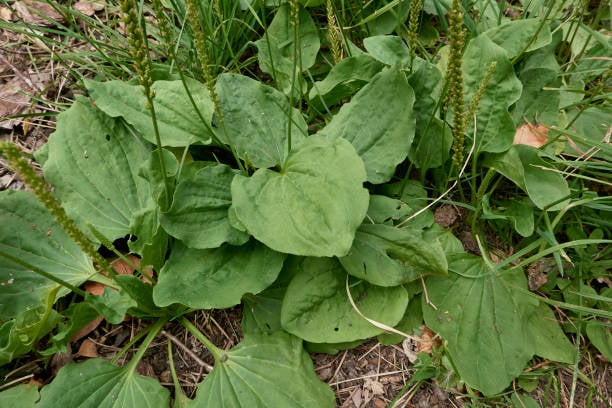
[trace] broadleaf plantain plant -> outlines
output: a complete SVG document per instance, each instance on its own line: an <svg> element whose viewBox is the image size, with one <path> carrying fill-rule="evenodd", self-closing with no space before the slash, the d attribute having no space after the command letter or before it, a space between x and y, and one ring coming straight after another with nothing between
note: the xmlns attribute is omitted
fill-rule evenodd
<svg viewBox="0 0 612 408"><path fill-rule="evenodd" d="M257 46L262 71L272 74L273 85L240 74L227 72L213 78L204 65L205 83L169 72L152 80L143 25L135 3L125 2L139 82L85 80L90 97L78 96L70 108L58 116L56 132L35 156L58 201L11 144L2 143L0 152L38 195L42 204L29 192L0 192L0 364L38 348L39 341L56 329L61 315L52 306L71 290L84 299L62 317L72 321L72 333L88 321L83 317L98 313L118 324L127 314L151 322L137 337L141 348L125 367L98 358L64 367L42 391L37 405L83 407L139 404L169 406L169 392L154 380L135 374L136 365L167 321L177 320L211 352L216 364L186 406L246 406L321 407L334 405L333 391L318 379L303 345L304 339L313 347L356 343L409 320L425 323L442 337L453 366L466 384L491 396L504 390L534 355L568 364L577 356L546 303L554 302L529 292L523 269L511 263L541 247L559 257L565 248L610 242L596 237L559 244L543 229L514 256L495 264L481 240L482 256L467 253L455 236L434 223L426 189L410 177L413 166L421 170L452 168L451 177L462 177L450 163L451 132L440 105L444 92L441 68L420 57L397 36L379 35L363 40L365 51L338 61L325 78L312 83L306 99L306 73L321 50L310 13L295 2L282 6ZM538 113L528 109L535 96L516 69L526 70L540 52L552 53L554 42L547 22L535 19L502 23L468 40L465 50L455 50L453 72L464 77L452 90L480 103L453 109L455 115L468 111L476 115L452 129L471 143L473 232L479 240L482 220L502 220L526 237L534 235L534 213L546 218L562 210L547 227L551 233L577 198L564 178L553 170L554 153L527 146L512 146L518 106L522 117ZM231 350L220 350L184 316L197 309L227 308L244 304L244 341ZM94 249L127 238L130 253L140 258L137 276L153 270L152 286L134 276L117 276ZM496 214L488 202L502 175L526 193L521 205ZM87 294L78 286L90 279L110 286L100 298ZM580 306L573 310L610 319L609 311ZM313 111L327 122L310 135ZM65 347L71 336L56 334L53 351ZM206 47L199 46L198 57L206 66ZM506 35L519 26L526 35ZM191 15L192 29L198 31L196 14ZM190 2L186 12L194 13L195 2ZM464 104L462 96L451 102Z"/></svg>

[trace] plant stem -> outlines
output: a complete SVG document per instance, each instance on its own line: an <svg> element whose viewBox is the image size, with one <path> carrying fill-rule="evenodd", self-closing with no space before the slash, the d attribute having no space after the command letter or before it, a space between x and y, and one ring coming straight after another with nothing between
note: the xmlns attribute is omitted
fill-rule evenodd
<svg viewBox="0 0 612 408"><path fill-rule="evenodd" d="M132 359L127 366L130 371L135 370L138 363L142 358L147 350L148 347L153 341L168 320L168 318L159 318L149 329L146 337L140 345L136 354Z"/></svg>
<svg viewBox="0 0 612 408"><path fill-rule="evenodd" d="M185 317L181 317L179 320L182 325L207 348L213 357L216 363L221 362L221 358L223 354L223 350L222 350L217 347L208 339L202 334L200 330L187 319Z"/></svg>

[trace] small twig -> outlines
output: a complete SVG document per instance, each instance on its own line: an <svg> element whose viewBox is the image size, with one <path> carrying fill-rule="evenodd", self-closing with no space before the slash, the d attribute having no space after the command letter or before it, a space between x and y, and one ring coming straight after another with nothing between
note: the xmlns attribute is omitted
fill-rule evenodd
<svg viewBox="0 0 612 408"><path fill-rule="evenodd" d="M0 385L0 391L9 388L15 384L19 383L23 381L34 377L34 374L29 374L19 378L18 378L7 383Z"/></svg>
<svg viewBox="0 0 612 408"><path fill-rule="evenodd" d="M184 344L174 336L170 334L163 329L160 333L169 339L186 353L195 361L209 373L213 370L213 366L207 363L202 360L191 350Z"/></svg>
<svg viewBox="0 0 612 408"><path fill-rule="evenodd" d="M216 321L212 315L209 315L209 318L212 322L222 334L226 337L229 342L228 346L230 348L234 346L234 342L233 340L227 333L220 324Z"/></svg>
<svg viewBox="0 0 612 408"><path fill-rule="evenodd" d="M339 363L334 373L330 379L331 380L336 377L341 368L343 364L347 354L347 350L345 350ZM330 384L329 384L330 386L332 385Z"/></svg>
<svg viewBox="0 0 612 408"><path fill-rule="evenodd" d="M434 310L438 310L437 306L430 301L428 294L427 288L425 284L423 276L420 276L420 278L422 285L425 298L426 304L433 308Z"/></svg>

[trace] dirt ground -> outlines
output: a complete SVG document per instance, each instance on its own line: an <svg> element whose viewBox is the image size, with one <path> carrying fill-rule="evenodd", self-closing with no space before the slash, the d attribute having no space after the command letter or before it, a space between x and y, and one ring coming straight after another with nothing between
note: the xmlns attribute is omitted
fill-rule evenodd
<svg viewBox="0 0 612 408"><path fill-rule="evenodd" d="M351 350L341 351L334 355L311 354L316 372L335 392L337 406L346 408L385 407L399 394L403 396L394 405L398 407L440 408L476 406L473 400L463 395L463 389L443 390L433 382L423 384L418 387L405 387L415 371L401 345L383 346L374 338ZM15 46L21 40L11 33L0 31L0 140L11 140L30 153L40 148L54 128L53 116L17 118L5 119L11 115L30 114L55 110L54 104L67 96L65 75L50 62L42 66L32 64L32 49ZM95 356L111 358L135 335L143 321L129 320L120 325L111 325L103 321L92 331L72 345L69 352L55 355L47 362L33 353L20 358L11 364L13 370L0 379L0 390L18 383L33 381L43 384L50 382L61 366ZM173 343L173 357L182 387L188 396L193 397L198 383L205 377L213 362L206 349L178 324L168 324L163 333L153 344L138 367L139 373L156 378L173 392L173 385L168 364L167 341ZM239 307L227 310L199 311L190 316L190 320L205 333L216 345L228 350L241 340L241 312ZM603 398L589 402L587 396L589 386L579 380L574 407L606 407L612 400L612 384L609 380L610 365L597 358L590 360L584 358L581 372L594 381ZM555 406L568 407L572 380L572 372L566 368L558 370L558 393L548 389L544 381L530 394L540 401L545 393L561 396ZM26 188L17 175L8 170L0 158L0 190ZM468 249L471 244L467 236L462 239ZM495 406L492 402L479 406Z"/></svg>

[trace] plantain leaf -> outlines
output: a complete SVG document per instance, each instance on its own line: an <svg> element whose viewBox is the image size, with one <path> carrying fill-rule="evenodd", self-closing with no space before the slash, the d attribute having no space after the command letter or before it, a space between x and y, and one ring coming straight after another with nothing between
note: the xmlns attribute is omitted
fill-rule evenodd
<svg viewBox="0 0 612 408"><path fill-rule="evenodd" d="M189 249L179 243L175 243L169 259L161 270L159 279L153 290L153 297L156 304L163 307L175 303L183 304L190 307L203 309L231 307L239 303L243 295L247 293L255 294L265 289L275 280L279 273L286 255L274 251L252 240L243 246L235 247L228 245L213 249Z"/></svg>
<svg viewBox="0 0 612 408"><path fill-rule="evenodd" d="M312 361L302 347L302 340L281 331L269 335L265 334L249 334L237 347L225 352L205 379L198 387L196 398L187 407L231 408L250 407L273 407L302 408L318 407L325 408L334 406L334 396L332 390L325 383L321 382L314 371Z"/></svg>
<svg viewBox="0 0 612 408"><path fill-rule="evenodd" d="M571 346L549 312L543 310L538 300L529 294L523 271L517 268L495 271L490 269L480 257L467 254L453 254L448 256L452 272L446 277L431 276L425 280L430 302L438 309L433 308L423 297L422 306L426 324L448 341L448 350L461 377L466 383L488 395L494 395L508 386L512 380L520 374L534 354L566 361L571 352Z"/></svg>
<svg viewBox="0 0 612 408"><path fill-rule="evenodd" d="M280 6L277 11L263 38L255 42L258 50L258 59L261 70L271 75L276 82L277 88L287 95L291 94L295 75L296 96L300 96L306 92L306 85L301 73L314 65L320 46L320 41L318 35L318 29L309 13L300 7L297 16L297 38L295 34L294 27L290 13L290 7L288 3Z"/></svg>
<svg viewBox="0 0 612 408"><path fill-rule="evenodd" d="M328 258L305 258L302 262L295 265L297 269L284 297L281 312L281 324L284 329L310 342L319 343L332 343L349 342L374 336L384 331L368 322L355 311L349 300L345 289L347 274L337 260ZM406 290L401 286L390 287L386 288L373 285L366 282L351 280L351 294L357 306L366 317L394 327L402 318L409 300Z"/></svg>
<svg viewBox="0 0 612 408"><path fill-rule="evenodd" d="M231 204L231 183L237 172L222 163L202 168L191 178L182 180L176 188L172 205L168 212L161 214L161 225L171 235L183 241L186 246L193 248L215 248L226 242L235 245L240 245L248 241L248 234L231 227L228 217L228 210Z"/></svg>
<svg viewBox="0 0 612 408"><path fill-rule="evenodd" d="M345 256L351 247L355 232L365 215L368 207L368 193L361 184L365 181L365 172L362 161L348 142L341 138L331 141L315 135L306 139L299 148L291 152L280 172L260 168L250 177L236 175L232 183L232 210L240 222L255 238L276 251L298 255L317 256Z"/></svg>
<svg viewBox="0 0 612 408"><path fill-rule="evenodd" d="M297 147L307 135L307 125L300 112L290 106L285 96L273 88L245 76L234 74L221 74L218 79L216 85L220 106L224 119L223 124L218 124L217 133L220 140L229 145L233 145L239 157L258 168L264 168L273 167L283 163L287 155L290 133L292 147Z"/></svg>
<svg viewBox="0 0 612 408"><path fill-rule="evenodd" d="M96 273L91 261L66 233L42 204L30 192L6 190L0 193L0 321L5 321L16 316L24 311L46 304L48 298L65 295L68 291L58 283L40 275L32 270L28 265L41 270L73 285L79 285Z"/></svg>
<svg viewBox="0 0 612 408"><path fill-rule="evenodd" d="M508 149L512 144L516 126L508 111L509 106L518 100L521 94L522 86L515 74L507 52L483 33L470 41L465 51L463 59L463 65L465 96L466 101L471 101L479 89L491 63L497 64L480 100L476 112L477 123L476 146L476 152L502 152ZM467 118L470 125L468 132L470 136L473 132L473 118Z"/></svg>
<svg viewBox="0 0 612 408"><path fill-rule="evenodd" d="M382 183L387 181L393 176L396 166L406 158L410 149L414 137L415 125L415 118L412 112L414 101L414 94L403 73L398 67L385 70L376 76L354 96L350 102L344 105L327 126L318 133L332 140L343 138L351 142L365 163L368 181L372 183ZM393 104L380 104L384 100L391 100Z"/></svg>
<svg viewBox="0 0 612 408"><path fill-rule="evenodd" d="M139 230L147 231L153 227L147 224L132 225L133 219L155 207L149 183L139 175L139 165L149 159L150 148L129 132L120 120L111 118L93 106L84 97L78 97L69 109L58 116L57 130L51 135L43 153L48 157L42 166L46 178L55 186L55 190L67 213L85 233L90 233L89 224L111 241L131 233L137 236L142 235ZM91 240L98 241L91 233Z"/></svg>
<svg viewBox="0 0 612 408"><path fill-rule="evenodd" d="M41 390L41 399L37 406L41 408L52 408L60 406L75 408L97 407L102 408L143 406L153 408L167 408L169 404L169 392L155 379L139 375L134 372L135 366L129 365L122 367L118 367L103 359L93 358L83 363L67 365L61 368L54 380Z"/></svg>
<svg viewBox="0 0 612 408"><path fill-rule="evenodd" d="M354 243L348 255L339 259L340 262L349 274L365 280L373 284L386 287L400 285L430 274L447 274L447 269L446 257L442 248L436 241L429 242L423 239L421 231L416 230L400 229L388 225L364 224L357 231Z"/></svg>

